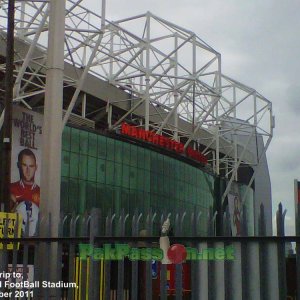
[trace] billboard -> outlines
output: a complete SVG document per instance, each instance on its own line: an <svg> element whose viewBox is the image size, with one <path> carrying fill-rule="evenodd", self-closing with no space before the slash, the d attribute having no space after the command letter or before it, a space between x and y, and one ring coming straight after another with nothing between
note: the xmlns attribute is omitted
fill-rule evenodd
<svg viewBox="0 0 300 300"><path fill-rule="evenodd" d="M14 107L12 125L12 142L11 165L11 179L10 190L11 196L10 207L10 211L18 213L23 217L22 230L24 233L28 221L29 223L29 236L33 236L35 233L39 210L40 200L40 185L42 140L43 124L43 117L42 115L20 107Z"/></svg>
<svg viewBox="0 0 300 300"><path fill-rule="evenodd" d="M228 195L229 215L230 213L231 226L232 236L241 236L242 225L241 212L241 201L240 197L238 193L229 193Z"/></svg>

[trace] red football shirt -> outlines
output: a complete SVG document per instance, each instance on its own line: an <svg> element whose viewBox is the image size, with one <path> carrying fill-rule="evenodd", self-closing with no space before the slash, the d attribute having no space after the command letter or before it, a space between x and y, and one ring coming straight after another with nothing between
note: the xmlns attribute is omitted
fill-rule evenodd
<svg viewBox="0 0 300 300"><path fill-rule="evenodd" d="M13 194L16 199L17 203L19 203L23 201L29 201L35 203L39 208L40 200L40 187L36 184L35 183L31 185L24 184L22 180L20 180L20 181L12 183L11 182L10 189L11 194Z"/></svg>

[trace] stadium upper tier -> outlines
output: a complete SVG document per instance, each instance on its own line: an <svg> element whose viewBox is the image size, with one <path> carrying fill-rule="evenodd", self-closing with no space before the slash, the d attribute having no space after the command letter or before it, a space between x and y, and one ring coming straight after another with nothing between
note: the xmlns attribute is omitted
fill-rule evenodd
<svg viewBox="0 0 300 300"><path fill-rule="evenodd" d="M242 165L256 166L264 154L271 140L274 125L271 102L253 89L221 73L221 55L192 32L149 13L116 21L101 20L101 17L74 1L67 1L65 22L64 121L112 131L118 131L123 121L169 137L201 152L206 156L213 171L228 178L237 179L237 169ZM15 72L14 101L38 111L43 109L47 64L47 50L49 19L49 11L47 2L38 2L24 1L17 5L15 17ZM4 90L3 75L5 71L6 18L0 20L1 90ZM264 150L254 151L247 146L259 137L263 138ZM0 8L0 15L7 17L7 1L2 1ZM247 139L239 139L242 134Z"/></svg>

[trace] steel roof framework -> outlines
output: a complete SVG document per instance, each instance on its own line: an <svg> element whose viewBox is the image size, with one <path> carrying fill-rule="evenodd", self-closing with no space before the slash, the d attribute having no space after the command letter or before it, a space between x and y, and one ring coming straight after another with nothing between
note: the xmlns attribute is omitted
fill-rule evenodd
<svg viewBox="0 0 300 300"><path fill-rule="evenodd" d="M92 75L130 93L131 97L127 101L135 100L128 111L113 124L108 117L108 127L115 130L128 115L136 112L138 108L144 108L139 122L145 129L167 134L176 140L184 139L186 148L192 140L205 145L204 154L212 153L213 158L210 162L217 175L223 170L230 183L237 178L237 169L243 164L258 166L260 157L266 152L272 138L274 123L271 102L251 88L221 73L221 55L203 41L194 33L160 18L149 12L141 15L113 22L105 20L98 15L80 5L80 1L68 0L66 6L65 47L65 61L74 67L77 76L64 75L64 87L73 86L75 91L63 120L64 127L75 105L88 74ZM43 97L45 90L45 76L43 70L46 70L48 31L48 3L43 1L23 1L18 3L15 18L17 37L30 44L29 50L23 57L17 53L15 77L14 101L21 102L30 108L29 98ZM258 155L251 156L248 152L248 145L257 135L264 138L264 150ZM179 125L181 119L193 125L191 131L187 131ZM6 17L7 1L2 1L0 8L0 16ZM120 100L117 99L105 99L109 110ZM2 38L5 38L6 21L3 17L0 26ZM249 137L242 145L238 139L239 134ZM155 108L157 118L152 122L151 108ZM36 48L43 50L43 55L35 56ZM5 65L1 64L0 70L5 70ZM229 188L223 196L227 195ZM227 124L224 128L221 124ZM205 137L201 136L205 132Z"/></svg>

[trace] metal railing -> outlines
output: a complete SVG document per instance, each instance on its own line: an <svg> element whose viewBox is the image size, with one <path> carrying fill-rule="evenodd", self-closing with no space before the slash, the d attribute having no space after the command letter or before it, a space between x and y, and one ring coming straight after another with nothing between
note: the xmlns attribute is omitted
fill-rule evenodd
<svg viewBox="0 0 300 300"><path fill-rule="evenodd" d="M93 209L90 214L81 215L61 215L58 237L51 237L51 217L41 217L37 225L37 235L29 238L28 221L22 238L18 236L19 221L15 222L14 238L9 237L10 223L4 221L0 264L1 293L10 293L10 299L122 299L126 300L143 299L255 299L296 299L296 289L299 291L300 279L295 280L297 286L287 289L286 266L286 244L292 242L297 244L296 253L291 257L294 263L295 277L300 268L300 258L299 253L300 237L284 235L284 214L280 204L277 214L277 236L265 236L264 210L261 206L259 229L259 236L247 236L246 220L244 216L242 236L232 238L230 230L230 218L228 211L224 213L223 236L214 236L215 219L212 215L207 216L208 231L206 236L199 236L198 229L200 212L195 212L190 215L181 212L174 215L166 214L159 215L150 211L147 215L136 213L131 216L123 211L118 215L110 213L104 215L97 209ZM177 244L184 245L188 258L177 264L162 264L159 257L151 255L159 248L160 228L167 217L171 218L172 233L169 238L172 250L178 254ZM182 234L185 221L189 225L190 234ZM28 282L33 284L30 288L13 285ZM45 227L49 229L47 233L41 234ZM17 276L12 274L21 274L22 279Z"/></svg>

